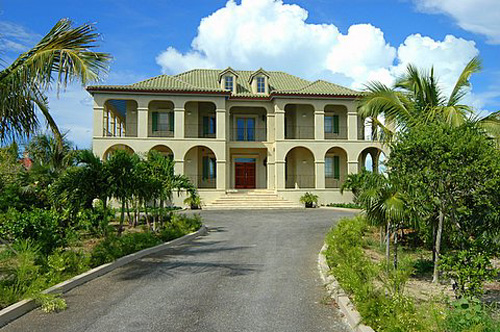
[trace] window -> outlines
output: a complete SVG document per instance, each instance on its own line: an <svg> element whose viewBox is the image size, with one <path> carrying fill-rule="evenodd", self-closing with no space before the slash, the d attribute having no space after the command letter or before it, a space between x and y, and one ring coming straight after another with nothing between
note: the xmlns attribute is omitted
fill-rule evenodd
<svg viewBox="0 0 500 332"><path fill-rule="evenodd" d="M237 141L255 141L255 119L253 118L237 118L236 123L237 127L236 128L236 133Z"/></svg>
<svg viewBox="0 0 500 332"><path fill-rule="evenodd" d="M331 115L329 116L325 116L324 121L325 133L329 133L338 134L339 132L339 116L337 115Z"/></svg>
<svg viewBox="0 0 500 332"><path fill-rule="evenodd" d="M229 76L229 75L224 77L224 84L225 90L229 91L233 91L234 83L233 76Z"/></svg>
<svg viewBox="0 0 500 332"><path fill-rule="evenodd" d="M216 159L212 157L207 156L203 156L202 163L202 168L203 166L202 173L202 179L204 180L211 179L215 179L216 175Z"/></svg>
<svg viewBox="0 0 500 332"><path fill-rule="evenodd" d="M329 156L325 158L325 176L330 178L339 179L340 179L340 157L338 156Z"/></svg>
<svg viewBox="0 0 500 332"><path fill-rule="evenodd" d="M260 76L261 77L257 77L257 93L265 93L266 91L265 82L265 78Z"/></svg>
<svg viewBox="0 0 500 332"><path fill-rule="evenodd" d="M216 129L215 121L215 117L211 116L204 116L203 119L203 137L212 137L215 135Z"/></svg>
<svg viewBox="0 0 500 332"><path fill-rule="evenodd" d="M169 131L173 132L174 130L174 113L172 112L152 112L152 130L154 133L157 132L165 132Z"/></svg>

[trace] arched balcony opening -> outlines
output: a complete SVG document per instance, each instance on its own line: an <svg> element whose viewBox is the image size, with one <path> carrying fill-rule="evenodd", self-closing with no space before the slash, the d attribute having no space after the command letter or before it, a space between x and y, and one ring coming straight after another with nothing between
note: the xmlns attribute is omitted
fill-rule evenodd
<svg viewBox="0 0 500 332"><path fill-rule="evenodd" d="M300 104L289 104L285 106L285 139L314 139L314 108L312 105Z"/></svg>
<svg viewBox="0 0 500 332"><path fill-rule="evenodd" d="M347 157L347 153L344 149L337 147L333 147L328 150L325 155L325 188L340 188L342 185L346 177L348 172Z"/></svg>
<svg viewBox="0 0 500 332"><path fill-rule="evenodd" d="M190 101L185 104L185 130L185 138L216 138L216 105L211 102L202 102Z"/></svg>
<svg viewBox="0 0 500 332"><path fill-rule="evenodd" d="M211 149L204 146L196 146L187 151L184 157L184 173L197 188L204 189L208 188L212 189L216 189L217 166L215 153Z"/></svg>
<svg viewBox="0 0 500 332"><path fill-rule="evenodd" d="M302 147L295 147L288 152L285 159L285 187L290 189L315 188L315 159L313 154L309 149Z"/></svg>
<svg viewBox="0 0 500 332"><path fill-rule="evenodd" d="M137 128L137 102L133 100L117 99L111 99L104 102L103 119L103 137L136 137L138 129Z"/></svg>

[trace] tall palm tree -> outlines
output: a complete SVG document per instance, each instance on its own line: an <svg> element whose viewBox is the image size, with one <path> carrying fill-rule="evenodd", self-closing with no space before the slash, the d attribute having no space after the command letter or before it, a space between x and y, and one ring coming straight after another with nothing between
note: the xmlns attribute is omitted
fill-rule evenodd
<svg viewBox="0 0 500 332"><path fill-rule="evenodd" d="M38 126L38 118L36 112L36 107L40 110L58 141L62 144L63 138L56 124L49 111L47 93L55 83L58 93L60 88L64 88L70 83L78 81L85 85L91 82L98 81L101 74L107 71L107 64L111 58L109 54L94 51L99 35L93 25L87 24L74 27L72 21L62 18L33 48L22 54L9 66L0 71L0 141L17 137L26 137L35 132Z"/></svg>
<svg viewBox="0 0 500 332"><path fill-rule="evenodd" d="M435 121L441 121L453 126L458 126L470 120L478 121L490 136L496 140L500 140L500 111L483 118L475 116L473 108L462 103L463 99L470 90L470 77L481 70L481 60L475 56L464 68L453 88L451 94L446 98L435 77L433 67L430 71L420 70L413 65L408 65L406 71L395 83L393 87L389 87L379 82L371 82L367 84L367 91L360 104L358 111L362 117L371 118L374 129L388 142L397 132L407 130L412 127ZM385 124L378 119L382 116L385 120Z"/></svg>
<svg viewBox="0 0 500 332"><path fill-rule="evenodd" d="M56 138L54 135L46 134L39 134L31 139L26 147L26 151L36 164L50 168L52 171L59 172L75 163L75 159L77 155L77 150L74 150L71 142L66 139L64 134L60 138Z"/></svg>

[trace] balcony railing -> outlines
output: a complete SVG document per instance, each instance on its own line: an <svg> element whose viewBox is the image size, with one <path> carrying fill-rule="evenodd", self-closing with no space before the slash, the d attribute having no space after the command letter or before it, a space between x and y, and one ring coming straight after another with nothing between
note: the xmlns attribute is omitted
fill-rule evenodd
<svg viewBox="0 0 500 332"><path fill-rule="evenodd" d="M314 139L314 126L286 126L285 131L285 139Z"/></svg>
<svg viewBox="0 0 500 332"><path fill-rule="evenodd" d="M313 175L288 175L286 179L286 183L285 188L290 189L315 188L315 176Z"/></svg>
<svg viewBox="0 0 500 332"><path fill-rule="evenodd" d="M171 129L171 126L167 124L158 124L154 130L150 126L149 130L148 136L153 137L173 137L174 135L174 131L172 127Z"/></svg>
<svg viewBox="0 0 500 332"><path fill-rule="evenodd" d="M339 126L338 131L336 132L330 131L326 131L325 129L324 135L325 139L339 139L346 140L347 138L347 126Z"/></svg>
<svg viewBox="0 0 500 332"><path fill-rule="evenodd" d="M205 126L201 125L185 125L185 137L188 138L216 138L216 135L215 128L212 128L215 130L211 130Z"/></svg>
<svg viewBox="0 0 500 332"><path fill-rule="evenodd" d="M215 189L216 187L216 177L208 177L201 175L186 175L192 183L196 185L198 187L196 188L205 189Z"/></svg>
<svg viewBox="0 0 500 332"><path fill-rule="evenodd" d="M267 141L267 128L231 128L231 140L234 141Z"/></svg>
<svg viewBox="0 0 500 332"><path fill-rule="evenodd" d="M339 188L342 186L343 180L332 177L325 177L325 187L328 188Z"/></svg>

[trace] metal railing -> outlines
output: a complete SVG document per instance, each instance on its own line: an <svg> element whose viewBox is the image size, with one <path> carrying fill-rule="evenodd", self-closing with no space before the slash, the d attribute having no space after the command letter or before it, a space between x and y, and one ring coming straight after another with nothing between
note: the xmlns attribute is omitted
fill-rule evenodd
<svg viewBox="0 0 500 332"><path fill-rule="evenodd" d="M285 128L285 139L314 139L314 126L295 126L287 125Z"/></svg>
<svg viewBox="0 0 500 332"><path fill-rule="evenodd" d="M339 132L327 131L325 129L324 135L325 139L341 139L346 140L348 136L347 131L347 126L339 126L338 131Z"/></svg>
<svg viewBox="0 0 500 332"><path fill-rule="evenodd" d="M267 128L251 128L253 129L248 128L244 129L245 128L231 128L231 141L267 141Z"/></svg>
<svg viewBox="0 0 500 332"><path fill-rule="evenodd" d="M332 177L325 177L325 188L339 188L341 187L343 183L343 179L339 179Z"/></svg>
<svg viewBox="0 0 500 332"><path fill-rule="evenodd" d="M286 177L285 188L288 189L294 189L311 188L315 188L315 176L313 175L289 175Z"/></svg>
<svg viewBox="0 0 500 332"><path fill-rule="evenodd" d="M201 175L186 175L192 183L196 185L197 188L204 189L215 189L216 187L216 177L208 177Z"/></svg>
<svg viewBox="0 0 500 332"><path fill-rule="evenodd" d="M202 125L185 125L185 137L188 138L216 138L216 128L214 128L213 132L206 127Z"/></svg>
<svg viewBox="0 0 500 332"><path fill-rule="evenodd" d="M174 135L174 130L167 124L158 124L156 129L154 131L151 125L149 128L148 136L151 137L173 137Z"/></svg>

